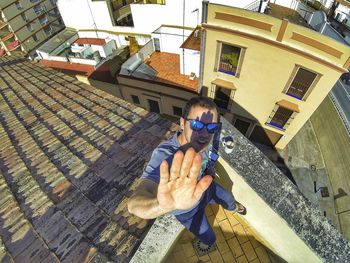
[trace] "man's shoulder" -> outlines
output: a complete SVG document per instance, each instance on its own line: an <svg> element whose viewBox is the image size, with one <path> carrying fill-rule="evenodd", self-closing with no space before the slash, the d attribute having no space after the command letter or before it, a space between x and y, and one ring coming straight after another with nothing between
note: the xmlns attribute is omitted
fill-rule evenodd
<svg viewBox="0 0 350 263"><path fill-rule="evenodd" d="M153 152L153 156L154 154L161 155L169 155L173 154L178 150L179 146L176 140L177 139L173 137L177 135L174 135L169 139L163 142L156 147Z"/></svg>

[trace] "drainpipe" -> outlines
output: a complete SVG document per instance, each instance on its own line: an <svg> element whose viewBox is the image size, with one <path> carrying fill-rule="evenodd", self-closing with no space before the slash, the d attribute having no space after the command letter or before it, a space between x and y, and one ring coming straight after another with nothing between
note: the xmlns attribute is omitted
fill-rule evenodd
<svg viewBox="0 0 350 263"><path fill-rule="evenodd" d="M201 32L201 39L200 58L200 69L199 73L200 77L199 87L198 92L199 90L199 95L202 95L203 77L204 67L205 49L206 32L202 27ZM208 6L209 2L208 0L203 0L202 5L202 26L207 23Z"/></svg>
<svg viewBox="0 0 350 263"><path fill-rule="evenodd" d="M185 0L183 0L183 38L182 43L184 43L185 39L184 33L185 35L185 28L184 30L185 24ZM182 58L183 70L183 74L185 74L185 52L183 47L182 52Z"/></svg>

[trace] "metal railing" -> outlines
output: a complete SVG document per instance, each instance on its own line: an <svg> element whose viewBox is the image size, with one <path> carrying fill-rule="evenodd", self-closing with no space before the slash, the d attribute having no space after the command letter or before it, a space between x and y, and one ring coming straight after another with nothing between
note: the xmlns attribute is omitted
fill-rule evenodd
<svg viewBox="0 0 350 263"><path fill-rule="evenodd" d="M244 9L257 12L259 11L260 1L261 0L256 0L258 1L255 1L251 3L245 7L244 8Z"/></svg>
<svg viewBox="0 0 350 263"><path fill-rule="evenodd" d="M350 137L350 125L343 110L338 101L335 95L331 92L330 91L329 96L333 105L337 112L339 116L343 123L349 137Z"/></svg>

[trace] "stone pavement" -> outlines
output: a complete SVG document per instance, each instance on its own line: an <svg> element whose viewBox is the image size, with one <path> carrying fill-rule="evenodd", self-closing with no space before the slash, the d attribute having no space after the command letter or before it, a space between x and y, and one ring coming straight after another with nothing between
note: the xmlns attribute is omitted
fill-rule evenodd
<svg viewBox="0 0 350 263"><path fill-rule="evenodd" d="M316 111L295 136L283 151L279 152L263 145L256 145L279 168L296 184L303 195L313 203L319 207L320 213L327 217L346 239L350 241L350 195L349 183L350 155L350 140L340 119L329 98L327 97Z"/></svg>
<svg viewBox="0 0 350 263"><path fill-rule="evenodd" d="M332 224L341 232L338 216L336 214L334 199L334 195L331 183L329 179L328 173L318 141L311 122L307 121L305 124L286 147L283 151L279 152L269 147L261 145L256 145L274 164L296 184L303 195L320 209L320 213L328 218Z"/></svg>
<svg viewBox="0 0 350 263"><path fill-rule="evenodd" d="M330 181L328 177L328 172L314 131L311 123L309 120L292 140L286 148L280 153L291 173L299 189L304 195L307 198L313 203L319 207L322 214L326 216L337 229L340 230L338 218L335 213L334 199L334 195Z"/></svg>

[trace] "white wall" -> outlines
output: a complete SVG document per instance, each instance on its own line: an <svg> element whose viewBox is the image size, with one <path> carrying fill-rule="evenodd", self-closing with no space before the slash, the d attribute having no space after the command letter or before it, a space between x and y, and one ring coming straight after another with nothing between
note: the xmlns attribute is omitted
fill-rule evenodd
<svg viewBox="0 0 350 263"><path fill-rule="evenodd" d="M295 0L270 0L270 3L272 3L283 6L289 8L296 10L298 5L299 1Z"/></svg>
<svg viewBox="0 0 350 263"><path fill-rule="evenodd" d="M339 5L339 7L337 8L335 12L335 17L339 12L341 15L342 20L340 20L341 23L343 19L347 18L346 19L348 20L346 24L350 27L350 8L347 7L343 5Z"/></svg>
<svg viewBox="0 0 350 263"><path fill-rule="evenodd" d="M134 22L134 27L130 27L112 26L111 20L107 5L105 1L77 0L58 0L57 5L64 21L66 27L71 27L77 29L95 29L109 30L119 32L126 32L150 34L163 24L185 26L190 27L194 27L201 23L202 7L202 0L167 0L166 5L148 4L131 4L131 9ZM215 3L243 8L252 3L254 0L242 0L236 1L218 0L214 0L209 3ZM193 11L197 9L199 11Z"/></svg>
<svg viewBox="0 0 350 263"><path fill-rule="evenodd" d="M180 47L192 32L191 30L185 30L177 28L162 27L156 31L160 33L153 33L152 35L152 39L157 38L160 40L160 47L162 52L166 52L179 54L182 52L181 51Z"/></svg>
<svg viewBox="0 0 350 263"><path fill-rule="evenodd" d="M200 52L198 51L186 49L184 49L184 52L180 54L180 73L186 75L191 75L192 72L196 74L196 77L199 77Z"/></svg>
<svg viewBox="0 0 350 263"><path fill-rule="evenodd" d="M59 9L61 15L66 27L70 27L78 29L94 29L96 23L96 28L111 28L112 24L110 18L107 5L104 1L97 1L93 2L90 0L58 0L57 5ZM91 10L94 15L92 15L90 11L89 6L90 5Z"/></svg>

